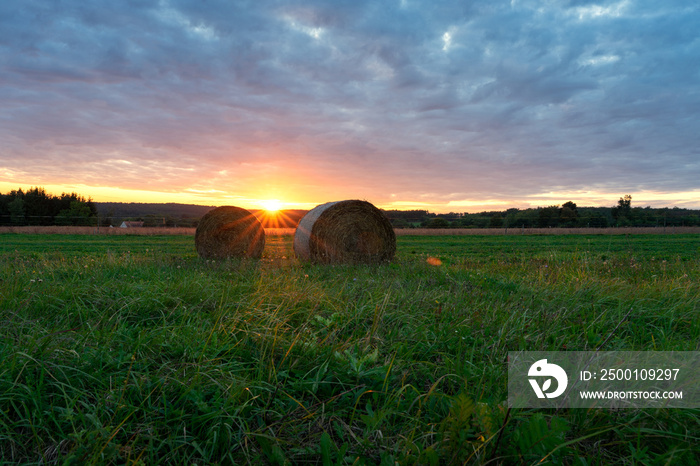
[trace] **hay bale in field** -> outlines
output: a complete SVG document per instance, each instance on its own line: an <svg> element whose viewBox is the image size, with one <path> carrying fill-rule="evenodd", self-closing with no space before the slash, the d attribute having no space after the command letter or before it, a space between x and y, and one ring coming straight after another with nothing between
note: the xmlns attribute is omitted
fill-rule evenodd
<svg viewBox="0 0 700 466"><path fill-rule="evenodd" d="M357 200L345 200L319 205L307 213L300 221L294 236L294 251L300 259L320 263L376 263L393 260L396 249L396 237L392 226L384 214L369 202Z"/></svg>
<svg viewBox="0 0 700 466"><path fill-rule="evenodd" d="M253 214L245 209L232 206L223 206L212 210L203 216L197 227L195 235L195 245L198 253L202 258L219 259L234 257L242 257L261 258L265 243L265 234L263 226Z"/></svg>

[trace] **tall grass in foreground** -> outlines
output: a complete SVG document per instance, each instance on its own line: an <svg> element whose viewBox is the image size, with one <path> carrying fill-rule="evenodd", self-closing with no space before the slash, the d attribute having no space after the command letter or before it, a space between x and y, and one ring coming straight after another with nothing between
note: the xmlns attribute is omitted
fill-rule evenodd
<svg viewBox="0 0 700 466"><path fill-rule="evenodd" d="M507 410L506 354L514 350L700 350L698 236L559 237L401 237L395 263L379 266L309 266L294 260L290 236L269 237L262 261L203 261L195 256L191 237L82 237L3 235L0 250L0 459L5 462L44 464L174 463L360 464L697 464L700 460L700 410ZM443 265L430 266L428 256L439 258Z"/></svg>

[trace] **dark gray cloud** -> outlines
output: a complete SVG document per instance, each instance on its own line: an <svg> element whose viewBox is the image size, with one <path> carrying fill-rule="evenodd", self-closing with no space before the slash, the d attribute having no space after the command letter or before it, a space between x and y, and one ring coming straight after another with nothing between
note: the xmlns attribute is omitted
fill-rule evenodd
<svg viewBox="0 0 700 466"><path fill-rule="evenodd" d="M688 1L594 1L544 2L531 0L454 2L402 1L270 2L181 0L107 2L7 0L0 5L0 173L6 183L21 179L35 184L64 183L175 191L209 189L255 193L254 183L303 185L297 177L306 176L308 191L303 203L332 190L333 196L366 197L380 203L426 200L434 205L455 201L547 199L548 193L607 193L615 197L628 192L698 193L700 174L700 43L697 32L700 7Z"/></svg>

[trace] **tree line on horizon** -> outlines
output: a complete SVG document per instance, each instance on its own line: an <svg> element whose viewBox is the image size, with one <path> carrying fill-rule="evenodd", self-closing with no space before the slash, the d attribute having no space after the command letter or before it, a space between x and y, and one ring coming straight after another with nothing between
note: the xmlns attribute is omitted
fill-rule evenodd
<svg viewBox="0 0 700 466"><path fill-rule="evenodd" d="M624 195L614 207L578 207L572 200L560 205L524 209L512 208L501 211L486 211L478 213L457 213L437 214L422 210L401 211L391 210L385 212L395 228L432 228L436 229L451 228L575 228L588 227L592 228L625 227L688 226L700 226L700 210L685 209L676 207L672 208L632 207L632 196Z"/></svg>
<svg viewBox="0 0 700 466"><path fill-rule="evenodd" d="M93 225L92 219L97 217L98 213L95 203L90 199L75 193L63 193L59 196L48 194L44 188L33 187L24 192L21 188L5 194L0 193L0 225Z"/></svg>
<svg viewBox="0 0 700 466"><path fill-rule="evenodd" d="M513 208L501 211L486 211L478 213L456 213L438 214L423 210L382 210L395 228L558 228L591 227L597 228L634 226L643 227L666 226L700 226L700 210L669 208L633 207L631 195L624 195L614 207L578 207L572 200L561 205L523 209ZM33 187L24 192L21 188L5 194L0 193L0 225L66 225L117 226L124 220L140 221L146 227L196 227L200 218L215 206L207 206L171 203L97 203L76 193L63 193L59 196L48 194L44 188ZM257 209L254 213L266 227L295 228L307 210L285 210L273 216Z"/></svg>

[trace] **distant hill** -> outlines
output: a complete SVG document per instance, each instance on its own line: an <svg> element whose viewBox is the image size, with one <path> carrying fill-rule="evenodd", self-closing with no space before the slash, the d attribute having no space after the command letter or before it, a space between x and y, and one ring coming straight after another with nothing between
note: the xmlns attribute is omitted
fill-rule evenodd
<svg viewBox="0 0 700 466"><path fill-rule="evenodd" d="M95 202L99 217L112 219L111 224L118 224L127 219L132 220L143 220L149 225L158 226L162 225L175 226L196 226L197 221L216 206L208 206L172 203L131 203L109 202ZM306 214L307 210L286 210L273 214L263 210L250 210L266 228L295 228L302 217Z"/></svg>
<svg viewBox="0 0 700 466"><path fill-rule="evenodd" d="M173 203L138 203L108 202L94 202L101 217L119 217L168 216L178 218L199 218L215 207L198 205Z"/></svg>

